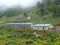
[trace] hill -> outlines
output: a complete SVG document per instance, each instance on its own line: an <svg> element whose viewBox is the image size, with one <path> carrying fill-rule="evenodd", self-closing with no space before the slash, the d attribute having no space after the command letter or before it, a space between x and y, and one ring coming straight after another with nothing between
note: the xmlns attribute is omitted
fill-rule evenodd
<svg viewBox="0 0 60 45"><path fill-rule="evenodd" d="M22 8L18 6L10 8L5 11L1 11L4 13L1 14L0 12L0 18L1 16L0 21L11 22L25 22L38 23L47 23L56 24L60 24L60 12L59 8L60 10L60 5L59 0L53 0L55 1L49 0L50 1L46 0L45 1L43 0L41 4L39 1L38 1L36 5L37 6L31 7L33 8L22 9ZM21 20L18 21L15 19L20 18L24 18L25 17L31 17L31 19L30 20L26 20L24 21L25 20L19 21ZM49 2L49 3L48 4L48 2Z"/></svg>

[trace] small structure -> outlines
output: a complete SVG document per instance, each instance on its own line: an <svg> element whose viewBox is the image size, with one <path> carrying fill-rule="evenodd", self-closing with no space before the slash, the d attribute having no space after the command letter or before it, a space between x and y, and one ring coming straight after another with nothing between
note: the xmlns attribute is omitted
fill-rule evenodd
<svg viewBox="0 0 60 45"><path fill-rule="evenodd" d="M33 24L31 23L6 23L6 27L11 28L23 30L27 30L32 29Z"/></svg>
<svg viewBox="0 0 60 45"><path fill-rule="evenodd" d="M24 17L22 18L17 18L16 21L28 20L32 19L30 18L32 17Z"/></svg>
<svg viewBox="0 0 60 45"><path fill-rule="evenodd" d="M49 30L53 28L54 26L51 24L35 24L34 26L34 30Z"/></svg>
<svg viewBox="0 0 60 45"><path fill-rule="evenodd" d="M60 24L56 24L55 26L54 24L55 30L60 30Z"/></svg>

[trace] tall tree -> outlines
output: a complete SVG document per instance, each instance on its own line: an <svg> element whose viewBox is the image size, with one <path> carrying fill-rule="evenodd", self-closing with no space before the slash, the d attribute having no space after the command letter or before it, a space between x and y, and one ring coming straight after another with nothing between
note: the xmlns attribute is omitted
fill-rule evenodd
<svg viewBox="0 0 60 45"><path fill-rule="evenodd" d="M27 17L27 13L24 13L24 17Z"/></svg>

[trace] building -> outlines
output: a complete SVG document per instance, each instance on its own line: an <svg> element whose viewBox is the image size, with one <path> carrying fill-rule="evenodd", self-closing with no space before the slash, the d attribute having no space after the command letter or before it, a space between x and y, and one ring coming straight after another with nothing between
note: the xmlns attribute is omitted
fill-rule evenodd
<svg viewBox="0 0 60 45"><path fill-rule="evenodd" d="M32 29L33 24L31 23L6 23L6 27L15 29L26 30Z"/></svg>
<svg viewBox="0 0 60 45"><path fill-rule="evenodd" d="M55 26L54 24L55 30L60 30L60 24L56 24Z"/></svg>
<svg viewBox="0 0 60 45"><path fill-rule="evenodd" d="M48 30L53 29L54 26L51 24L35 24L34 26L34 30Z"/></svg>
<svg viewBox="0 0 60 45"><path fill-rule="evenodd" d="M6 27L9 28L17 29L24 30L51 30L55 28L52 24L34 24L33 26L33 23L6 23Z"/></svg>
<svg viewBox="0 0 60 45"><path fill-rule="evenodd" d="M17 18L16 21L28 20L32 19L30 18L32 17L23 17L21 18Z"/></svg>

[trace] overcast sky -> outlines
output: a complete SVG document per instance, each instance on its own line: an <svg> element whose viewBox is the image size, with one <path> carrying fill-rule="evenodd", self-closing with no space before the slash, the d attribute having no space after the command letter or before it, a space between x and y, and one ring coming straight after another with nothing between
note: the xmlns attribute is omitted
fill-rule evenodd
<svg viewBox="0 0 60 45"><path fill-rule="evenodd" d="M10 7L18 4L19 5L23 7L25 7L34 6L38 0L0 0L0 7L3 7L1 6L6 7ZM42 0L40 0L40 1L41 1Z"/></svg>

